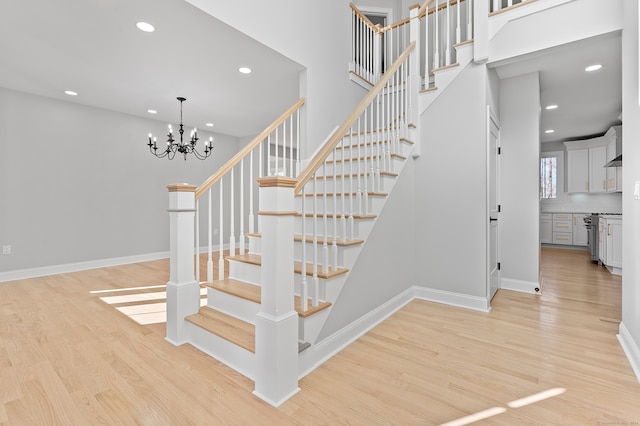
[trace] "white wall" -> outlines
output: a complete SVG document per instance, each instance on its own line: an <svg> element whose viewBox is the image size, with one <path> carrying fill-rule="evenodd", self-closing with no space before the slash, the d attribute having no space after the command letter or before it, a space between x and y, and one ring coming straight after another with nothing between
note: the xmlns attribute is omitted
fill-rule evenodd
<svg viewBox="0 0 640 426"><path fill-rule="evenodd" d="M414 160L409 158L372 230L368 237L355 265L349 273L347 280L317 340L325 339L337 332L409 288L415 283L416 275L422 268L417 267L423 260L414 248L414 229L409 225L415 221L414 212L415 193L414 180L415 167Z"/></svg>
<svg viewBox="0 0 640 426"><path fill-rule="evenodd" d="M486 67L469 64L430 106L422 116L420 121L422 154L416 161L416 206L414 235L420 271L416 285L463 295L486 298L486 228L487 224L486 187L486 93L487 76Z"/></svg>
<svg viewBox="0 0 640 426"><path fill-rule="evenodd" d="M623 129L623 193L622 197L623 215L623 265L622 288L622 323L620 327L621 340L626 353L635 370L636 376L640 379L640 261L640 200L633 199L634 183L640 181L640 131L639 80L638 5L637 0L624 0L624 29L622 33L622 57Z"/></svg>
<svg viewBox="0 0 640 426"><path fill-rule="evenodd" d="M12 254L0 256L0 272L163 252L169 251L167 184L185 182L198 185L237 151L237 139L224 135L201 132L203 140L212 135L216 138L213 156L206 160L158 159L150 154L146 145L148 132L163 135L166 129L165 123L0 88L0 245L12 245Z"/></svg>
<svg viewBox="0 0 640 426"><path fill-rule="evenodd" d="M236 1L188 0L188 2L306 67L301 78L300 96L306 97L307 142L302 153L304 158L313 153L334 127L341 124L365 93L363 89L349 80L348 63L351 52L351 11L347 1L330 0L319 3L294 0L263 1L259 0Z"/></svg>
<svg viewBox="0 0 640 426"><path fill-rule="evenodd" d="M539 210L538 199L539 195L540 105L540 93L539 74L536 72L501 80L500 85L500 132L502 152L501 159L501 185L500 244L503 288L533 289L538 286L539 264Z"/></svg>

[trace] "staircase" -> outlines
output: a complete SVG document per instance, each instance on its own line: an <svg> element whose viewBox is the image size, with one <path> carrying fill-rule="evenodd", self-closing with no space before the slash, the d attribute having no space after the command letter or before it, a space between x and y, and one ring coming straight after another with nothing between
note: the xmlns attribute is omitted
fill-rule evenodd
<svg viewBox="0 0 640 426"><path fill-rule="evenodd" d="M321 332L409 156L417 154L419 116L471 59L473 44L469 41L454 45L456 63L451 63L452 53L447 53L442 65L430 72L419 73L422 65L428 71L430 59L422 60L417 48L420 21L427 25L431 12L437 23L443 13L437 3L432 12L428 8L432 1L411 9L412 19L387 30L405 34L401 37L410 41L397 50L389 49L393 64L367 71L361 78L371 89L345 121L327 139L303 170L300 157L300 115L305 102L301 98L200 187L183 184L170 186L171 280L167 283L167 340L176 345L190 343L256 382L255 394L276 407L298 391L297 379L324 361L326 351L315 351ZM207 279L200 280L200 238L207 238ZM213 240L218 239L219 258L215 266ZM200 300L200 287L206 288L206 300ZM430 63L440 65L439 57Z"/></svg>

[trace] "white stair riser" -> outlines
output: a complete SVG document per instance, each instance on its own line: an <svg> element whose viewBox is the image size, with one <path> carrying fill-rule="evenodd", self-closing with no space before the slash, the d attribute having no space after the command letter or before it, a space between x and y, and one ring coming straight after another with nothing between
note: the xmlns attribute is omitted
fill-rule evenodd
<svg viewBox="0 0 640 426"><path fill-rule="evenodd" d="M245 282L256 285L261 285L261 266L237 261L230 260L229 263L229 278Z"/></svg>
<svg viewBox="0 0 640 426"><path fill-rule="evenodd" d="M341 267L351 267L357 257L358 245L348 246L335 246L330 242L328 242L326 247L322 244L306 243L306 262L312 262L315 256L314 251L315 246L317 249L317 257L319 264L323 265L334 266L334 258L337 258L338 266ZM303 243L298 241L294 246L294 256L297 262L302 260L302 251ZM328 250L328 259L325 259L325 254Z"/></svg>
<svg viewBox="0 0 640 426"><path fill-rule="evenodd" d="M395 176L381 174L379 177L379 183L376 183L368 173L364 176L354 177L345 179L346 183L344 188L341 188L342 177L338 177L338 181L336 184L338 192L353 192L364 191L389 192L389 183L395 179ZM336 189L333 182L335 178L331 177L324 178L320 177L315 179L315 192L319 194L324 192L333 193ZM313 192L313 181L310 181L305 188L308 195ZM326 181L326 188L325 185L325 179Z"/></svg>
<svg viewBox="0 0 640 426"><path fill-rule="evenodd" d="M331 307L330 307L320 312L305 318L299 318L299 326L298 331L300 341L315 342L324 324L330 313Z"/></svg>
<svg viewBox="0 0 640 426"><path fill-rule="evenodd" d="M383 171L392 172L397 169L399 163L404 161L397 157L387 158L380 158L378 162L378 158L357 161L349 161L341 162L339 156L339 161L335 163L333 162L328 162L323 169L322 167L318 170L317 175L323 175L332 176L334 173L338 175L346 175L355 174L359 172L369 172L373 168L374 171Z"/></svg>
<svg viewBox="0 0 640 426"><path fill-rule="evenodd" d="M210 288L207 288L207 306L211 308L240 319L251 324L255 324L255 319L260 307L259 304L233 295Z"/></svg>
<svg viewBox="0 0 640 426"><path fill-rule="evenodd" d="M353 238L366 239L366 237L369 233L374 223L374 219L354 219L351 221L347 220L347 230L349 239L352 235ZM324 219L318 217L316 225L317 234L320 235L333 237L333 222L327 219L327 233L324 229ZM302 234L302 225L303 217L296 217L294 224L294 233L298 234ZM308 217L304 219L305 221L305 231L307 235L310 235L313 230L313 218ZM353 223L353 232L350 228L350 223ZM341 231L339 231L337 237L341 237Z"/></svg>
<svg viewBox="0 0 640 426"><path fill-rule="evenodd" d="M326 196L327 208L326 207L327 212L332 214L337 211L338 215L342 215L342 213L348 215L352 208L352 204L357 207L357 195L346 196L342 197L341 195L335 196L332 194ZM379 214L385 202L384 196L367 196L367 212L374 214ZM302 201L305 200L305 212L310 213L313 207L314 197L308 196L304 197L300 196L295 198L295 207L298 212L302 212ZM317 196L315 201L317 210L321 212L325 212L325 196Z"/></svg>
<svg viewBox="0 0 640 426"><path fill-rule="evenodd" d="M241 373L252 380L254 380L256 373L256 358L255 354L240 347L192 323L186 322L190 338L189 343L199 349Z"/></svg>

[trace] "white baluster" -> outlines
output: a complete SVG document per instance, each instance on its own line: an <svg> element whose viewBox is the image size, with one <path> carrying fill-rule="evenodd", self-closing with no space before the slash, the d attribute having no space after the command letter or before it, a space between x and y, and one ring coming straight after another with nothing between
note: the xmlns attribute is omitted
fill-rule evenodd
<svg viewBox="0 0 640 426"><path fill-rule="evenodd" d="M275 154L275 166L273 175L277 175L276 176L280 175L279 168L279 154L278 150L279 146L279 136L278 138L279 125L275 130L275 148L274 146Z"/></svg>
<svg viewBox="0 0 640 426"><path fill-rule="evenodd" d="M302 237L301 241L302 247L302 268L301 272L302 276L301 281L301 308L303 312L308 310L308 293L307 270L306 247L307 246L306 239L306 206L305 208L306 200L306 184L302 190L302 207L301 211L302 217Z"/></svg>
<svg viewBox="0 0 640 426"><path fill-rule="evenodd" d="M334 146L332 157L333 156L333 216L333 261L332 266L333 264L334 269L337 269L337 240L338 230L337 232L338 215L337 204L338 206L337 197L337 185L338 181L337 168L337 161L336 150Z"/></svg>
<svg viewBox="0 0 640 426"><path fill-rule="evenodd" d="M325 274L328 273L329 261L329 254L328 245L327 241L329 237L328 228L328 216L327 195L328 187L327 183L327 179L326 160L322 165L323 185L323 232L324 236L323 241L323 271Z"/></svg>
<svg viewBox="0 0 640 426"><path fill-rule="evenodd" d="M249 232L253 234L255 230L254 205L254 189L255 183L253 177L253 158L254 150L250 151L249 182L249 189L250 193L249 198Z"/></svg>
<svg viewBox="0 0 640 426"><path fill-rule="evenodd" d="M213 264L212 253L213 249L212 244L212 236L213 232L212 225L212 188L209 188L208 193L208 247L207 270L207 282L213 282Z"/></svg>
<svg viewBox="0 0 640 426"><path fill-rule="evenodd" d="M313 276L312 281L313 285L313 289L312 306L316 307L319 303L319 291L318 268L318 243L317 238L318 234L317 227L317 191L316 186L317 176L314 174L312 178L313 180L313 215L313 223L312 227L313 231L313 266L312 264Z"/></svg>
<svg viewBox="0 0 640 426"><path fill-rule="evenodd" d="M456 17L457 21L456 26L456 44L460 43L461 41L461 37L460 16L460 11L461 7L460 0L458 0L457 4L456 5ZM469 1L471 0L466 0Z"/></svg>
<svg viewBox="0 0 640 426"><path fill-rule="evenodd" d="M435 0L434 23L434 55L433 68L436 69L440 67L439 46L439 4L439 0Z"/></svg>
<svg viewBox="0 0 640 426"><path fill-rule="evenodd" d="M376 94L377 110L377 116L376 123L377 121L376 138L376 182L375 187L372 188L372 191L380 192L380 175L381 167L380 169L381 146L382 141L381 130L381 125L382 103L380 93Z"/></svg>
<svg viewBox="0 0 640 426"><path fill-rule="evenodd" d="M296 112L296 142L297 146L296 153L296 176L300 174L301 169L300 160L301 155L300 150L300 113L298 109Z"/></svg>
<svg viewBox="0 0 640 426"><path fill-rule="evenodd" d="M497 11L501 9L501 0L493 0L493 12Z"/></svg>
<svg viewBox="0 0 640 426"><path fill-rule="evenodd" d="M357 176L357 198L358 208L357 213L362 215L362 197L361 176L362 172L361 157L362 159L361 148L362 150L361 141L362 136L361 133L361 117L358 118L357 135L357 157L358 161Z"/></svg>
<svg viewBox="0 0 640 426"><path fill-rule="evenodd" d="M346 187L345 164L345 153L346 149L344 136L341 140L341 155L342 159L341 170L342 177L341 178L341 205L342 211L341 226L341 238L345 241L347 230L346 228L347 224L347 217L346 194Z"/></svg>
<svg viewBox="0 0 640 426"><path fill-rule="evenodd" d="M353 216L354 212L354 194L354 186L353 182L354 178L354 168L353 164L354 160L353 145L353 127L349 127L349 136L350 144L349 142L350 158L350 171L349 182L350 188L349 192L350 204L350 213L348 219L347 226L349 230L349 239L353 239L354 231L354 220Z"/></svg>
<svg viewBox="0 0 640 426"><path fill-rule="evenodd" d="M224 277L224 245L223 240L224 242L223 233L224 235L223 220L223 215L224 211L223 208L224 204L223 195L223 177L221 177L220 182L219 205L219 249L218 272L218 279L223 281Z"/></svg>
<svg viewBox="0 0 640 426"><path fill-rule="evenodd" d="M289 169L290 173L289 177L294 177L296 176L294 166L294 148L293 121L293 117L292 115L289 119L290 127L290 139L289 137L290 143L289 154L290 164Z"/></svg>
<svg viewBox="0 0 640 426"><path fill-rule="evenodd" d="M271 155L271 134L269 134L267 140L267 172L268 176L272 176Z"/></svg>
<svg viewBox="0 0 640 426"><path fill-rule="evenodd" d="M426 89L430 87L430 81L429 54L429 20L428 7L426 13L424 20L425 25L424 40L424 88Z"/></svg>
<svg viewBox="0 0 640 426"><path fill-rule="evenodd" d="M200 283L200 254L199 241L200 237L199 214L199 198L195 202L195 249L194 247L195 255L195 280Z"/></svg>
<svg viewBox="0 0 640 426"><path fill-rule="evenodd" d="M466 40L470 40L473 38L472 27L472 8L471 6L472 0L466 0L467 6L467 29Z"/></svg>
<svg viewBox="0 0 640 426"><path fill-rule="evenodd" d="M229 242L230 250L230 256L235 256L236 252L235 225L235 204L234 200L235 196L234 187L234 167L230 171L230 233Z"/></svg>
<svg viewBox="0 0 640 426"><path fill-rule="evenodd" d="M445 54L446 58L445 59L446 65L451 65L451 54L450 49L451 45L450 38L450 25L451 21L450 16L450 9L451 9L450 5L449 0L446 0L446 22L447 20L446 27L446 47Z"/></svg>
<svg viewBox="0 0 640 426"><path fill-rule="evenodd" d="M244 216L244 157L240 162L240 213L239 218L240 224L239 247L239 251L240 255L245 255L245 242L244 221L245 217Z"/></svg>

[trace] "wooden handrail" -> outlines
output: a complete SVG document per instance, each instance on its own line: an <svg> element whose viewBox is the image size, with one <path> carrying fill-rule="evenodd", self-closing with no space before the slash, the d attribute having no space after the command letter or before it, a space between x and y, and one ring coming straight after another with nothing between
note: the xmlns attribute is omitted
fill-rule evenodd
<svg viewBox="0 0 640 426"><path fill-rule="evenodd" d="M383 33L394 29L401 26L409 23L410 22L410 18L406 18L387 26L381 28L379 31Z"/></svg>
<svg viewBox="0 0 640 426"><path fill-rule="evenodd" d="M301 98L295 103L257 136L247 145L211 176L201 185L195 190L195 199L197 199L201 196L224 175L236 165L250 152L291 115L304 104L305 98Z"/></svg>
<svg viewBox="0 0 640 426"><path fill-rule="evenodd" d="M425 17L427 13L431 14L435 13L435 7L428 10L428 13L426 9L436 0L429 0L419 9L418 16L421 19ZM446 8L449 6L453 6L459 3L461 3L466 0L450 0L449 2L445 2L438 5L438 11Z"/></svg>
<svg viewBox="0 0 640 426"><path fill-rule="evenodd" d="M358 104L344 122L338 128L333 135L314 157L298 177L298 182L295 188L295 195L299 194L304 186L326 159L344 136L355 121L374 99L414 49L416 44L414 40L409 45L388 70L383 74L381 78Z"/></svg>
<svg viewBox="0 0 640 426"><path fill-rule="evenodd" d="M419 8L418 13L418 17L421 18L425 16L428 8L434 1L435 0L426 0L424 4Z"/></svg>
<svg viewBox="0 0 640 426"><path fill-rule="evenodd" d="M363 20L365 24L375 32L376 30L377 32L376 26L352 3L348 3L350 7L358 17Z"/></svg>

